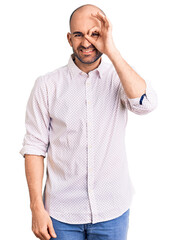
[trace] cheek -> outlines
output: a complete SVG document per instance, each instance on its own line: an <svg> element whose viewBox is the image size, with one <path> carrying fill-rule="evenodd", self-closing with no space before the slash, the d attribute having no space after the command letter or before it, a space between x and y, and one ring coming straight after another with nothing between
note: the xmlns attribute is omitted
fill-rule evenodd
<svg viewBox="0 0 177 240"><path fill-rule="evenodd" d="M75 42L72 42L72 45L73 49L77 50L80 44Z"/></svg>

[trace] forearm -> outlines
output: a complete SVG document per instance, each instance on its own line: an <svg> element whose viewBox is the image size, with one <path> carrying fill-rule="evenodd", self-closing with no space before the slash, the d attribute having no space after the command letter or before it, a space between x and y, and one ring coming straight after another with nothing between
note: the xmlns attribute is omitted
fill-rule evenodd
<svg viewBox="0 0 177 240"><path fill-rule="evenodd" d="M26 154L25 157L25 169L26 177L28 185L30 198L30 206L31 210L35 209L36 208L42 208L44 207L42 199L42 185L44 169L44 157L42 156L34 155L30 155Z"/></svg>
<svg viewBox="0 0 177 240"><path fill-rule="evenodd" d="M146 84L144 80L136 73L122 57L117 49L115 49L109 54L108 58L109 57L113 64L119 77L125 92L128 98L137 98L142 96L146 91Z"/></svg>

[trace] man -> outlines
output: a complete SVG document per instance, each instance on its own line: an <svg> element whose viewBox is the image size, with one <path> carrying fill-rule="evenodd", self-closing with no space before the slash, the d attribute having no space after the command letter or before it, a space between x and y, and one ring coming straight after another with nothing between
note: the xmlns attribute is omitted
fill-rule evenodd
<svg viewBox="0 0 177 240"><path fill-rule="evenodd" d="M84 5L74 11L70 19L70 31L67 35L68 41L73 50L72 54L67 65L38 78L35 83L29 98L26 111L26 134L24 138L23 147L20 152L25 158L25 167L30 196L30 206L32 213L32 229L37 238L43 239L82 240L86 238L90 240L104 239L117 240L123 240L127 239L129 215L129 210L132 200L134 189L129 176L125 147L125 129L127 121L127 109L137 114L146 114L152 111L157 105L156 95L150 84L140 77L121 56L113 41L111 23L105 14L98 7L91 5ZM44 167L44 160L47 152L47 177L44 192L42 198L42 183ZM104 63L101 57L105 53L113 64Z"/></svg>

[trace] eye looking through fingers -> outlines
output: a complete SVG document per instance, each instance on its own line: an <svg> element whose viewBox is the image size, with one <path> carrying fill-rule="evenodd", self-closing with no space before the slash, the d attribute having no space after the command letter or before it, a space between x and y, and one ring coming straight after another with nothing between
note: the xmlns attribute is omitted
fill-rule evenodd
<svg viewBox="0 0 177 240"><path fill-rule="evenodd" d="M94 37L99 37L100 35L100 28L96 26L92 28L91 28L88 33L89 36Z"/></svg>
<svg viewBox="0 0 177 240"><path fill-rule="evenodd" d="M94 37L98 38L100 35L98 32L94 32L90 35L93 37Z"/></svg>

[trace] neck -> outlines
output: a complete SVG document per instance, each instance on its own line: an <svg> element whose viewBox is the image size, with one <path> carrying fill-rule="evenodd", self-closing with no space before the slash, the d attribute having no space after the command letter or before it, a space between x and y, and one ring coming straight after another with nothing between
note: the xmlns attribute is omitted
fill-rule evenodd
<svg viewBox="0 0 177 240"><path fill-rule="evenodd" d="M84 72L88 74L89 72L97 68L99 65L101 61L101 58L99 58L96 62L89 64L85 64L80 61L79 61L77 57L75 57L75 63L77 66L78 67Z"/></svg>

